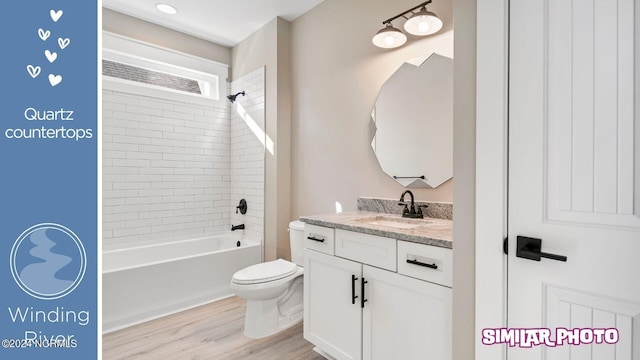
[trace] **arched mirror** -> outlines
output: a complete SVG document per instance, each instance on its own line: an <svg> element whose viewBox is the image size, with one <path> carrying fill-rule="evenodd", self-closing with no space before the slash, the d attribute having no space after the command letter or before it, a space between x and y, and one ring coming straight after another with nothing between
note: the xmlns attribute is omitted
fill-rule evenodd
<svg viewBox="0 0 640 360"><path fill-rule="evenodd" d="M406 187L426 187L435 188L453 177L453 59L433 53L425 60L418 64L406 62L383 84L372 112L370 125L371 145L383 171Z"/></svg>

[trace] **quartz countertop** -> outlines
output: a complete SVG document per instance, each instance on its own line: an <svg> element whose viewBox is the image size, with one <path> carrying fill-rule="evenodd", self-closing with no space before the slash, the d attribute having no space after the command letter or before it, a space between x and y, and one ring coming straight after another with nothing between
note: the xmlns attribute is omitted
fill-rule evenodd
<svg viewBox="0 0 640 360"><path fill-rule="evenodd" d="M435 218L413 219L405 219L398 215L383 213L359 211L330 214L307 216L300 217L300 221L308 224L352 231L366 234L379 236L451 249L453 245L452 242L452 220L439 219ZM365 220L377 217L390 219L399 223L406 221L418 225L411 228L401 228L370 223L376 221L367 221Z"/></svg>

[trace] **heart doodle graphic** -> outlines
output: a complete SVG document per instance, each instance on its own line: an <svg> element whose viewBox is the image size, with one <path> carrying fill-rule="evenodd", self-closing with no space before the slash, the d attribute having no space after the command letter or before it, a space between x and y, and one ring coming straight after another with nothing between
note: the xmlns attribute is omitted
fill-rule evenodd
<svg viewBox="0 0 640 360"><path fill-rule="evenodd" d="M61 49L65 49L70 43L70 39L68 38L58 38L58 44L60 48Z"/></svg>
<svg viewBox="0 0 640 360"><path fill-rule="evenodd" d="M30 76L35 79L40 73L41 71L41 67L39 66L28 65L27 68L27 70Z"/></svg>
<svg viewBox="0 0 640 360"><path fill-rule="evenodd" d="M50 9L50 16L53 21L56 22L60 19L63 14L63 11L61 10L56 11L52 9L51 11Z"/></svg>
<svg viewBox="0 0 640 360"><path fill-rule="evenodd" d="M58 55L57 54L56 52L52 52L48 50L46 50L45 53L45 55L47 59L50 63L52 63L56 60Z"/></svg>
<svg viewBox="0 0 640 360"><path fill-rule="evenodd" d="M38 34L41 39L41 40L45 41L50 37L51 33L49 30L46 30L46 31L41 28L38 29Z"/></svg>
<svg viewBox="0 0 640 360"><path fill-rule="evenodd" d="M48 79L52 87L54 87L62 82L62 77L61 75L57 75L49 74L48 77Z"/></svg>

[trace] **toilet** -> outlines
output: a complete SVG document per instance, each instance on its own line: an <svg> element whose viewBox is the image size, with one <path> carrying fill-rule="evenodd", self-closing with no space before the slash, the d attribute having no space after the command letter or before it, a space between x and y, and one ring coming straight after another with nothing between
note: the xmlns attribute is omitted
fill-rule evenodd
<svg viewBox="0 0 640 360"><path fill-rule="evenodd" d="M292 221L289 225L289 232L292 262L281 259L253 265L238 271L233 276L231 282L231 288L238 296L247 300L244 333L248 338L260 338L272 335L292 326L301 321L303 317L303 270L304 254L303 249L304 235L304 223L297 221Z"/></svg>

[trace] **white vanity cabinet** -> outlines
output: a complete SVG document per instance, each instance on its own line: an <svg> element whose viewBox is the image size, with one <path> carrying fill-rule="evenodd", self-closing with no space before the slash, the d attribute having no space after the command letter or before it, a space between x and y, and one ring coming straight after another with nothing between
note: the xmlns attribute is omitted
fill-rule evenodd
<svg viewBox="0 0 640 360"><path fill-rule="evenodd" d="M313 250L305 249L304 309L304 337L324 351L337 359L344 360L357 360L362 359L362 314L359 295L360 291L360 280L363 266L359 263L328 255Z"/></svg>
<svg viewBox="0 0 640 360"><path fill-rule="evenodd" d="M363 277L367 282L365 289L365 298L368 299L363 310L363 359L401 359L406 360L451 359L451 289L443 286L401 275L370 266L363 265Z"/></svg>
<svg viewBox="0 0 640 360"><path fill-rule="evenodd" d="M305 249L304 318L304 337L325 353L338 360L385 359L429 359L446 360L451 358L451 293L450 282L445 286L425 280L449 278L450 250L412 243L407 248L404 241L337 229L332 237L325 227L325 235L334 239L335 255L309 247ZM397 273L400 268L404 273Z"/></svg>

